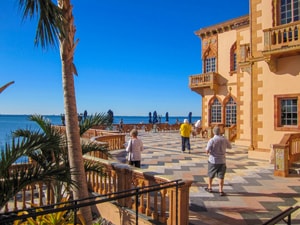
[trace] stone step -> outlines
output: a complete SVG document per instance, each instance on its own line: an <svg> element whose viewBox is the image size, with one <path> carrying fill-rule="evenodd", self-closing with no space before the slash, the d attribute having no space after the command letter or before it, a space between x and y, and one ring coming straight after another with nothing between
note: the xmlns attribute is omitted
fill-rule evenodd
<svg viewBox="0 0 300 225"><path fill-rule="evenodd" d="M300 161L296 161L298 162L293 162L291 167L289 169L289 174L292 175L296 176L300 176Z"/></svg>
<svg viewBox="0 0 300 225"><path fill-rule="evenodd" d="M296 174L300 175L300 168L298 167L290 167L289 170L289 174Z"/></svg>
<svg viewBox="0 0 300 225"><path fill-rule="evenodd" d="M300 168L300 161L297 161L292 163L292 167L295 167Z"/></svg>

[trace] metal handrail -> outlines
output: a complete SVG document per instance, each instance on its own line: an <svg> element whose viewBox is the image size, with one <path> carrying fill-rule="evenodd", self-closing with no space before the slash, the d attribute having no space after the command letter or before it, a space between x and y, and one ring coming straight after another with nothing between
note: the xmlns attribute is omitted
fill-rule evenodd
<svg viewBox="0 0 300 225"><path fill-rule="evenodd" d="M53 204L45 206L35 207L24 210L19 210L0 214L0 218L1 224L12 222L16 220L20 220L38 216L57 212L70 210L74 211L74 225L77 224L77 218L76 211L80 208L94 205L102 203L109 202L119 199L135 196L136 206L135 212L136 214L136 225L138 225L138 196L142 194L169 188L176 187L176 225L178 225L178 187L184 185L184 182L180 179L176 180L148 186L138 187L131 189L118 192L108 193L110 194L99 195L82 199L72 200L65 202ZM29 213L27 214L19 215L17 214L25 211ZM62 207L55 208L55 206L59 206L61 205L65 205ZM35 209L44 209L38 211ZM97 198L101 198L97 200Z"/></svg>
<svg viewBox="0 0 300 225"><path fill-rule="evenodd" d="M268 222L263 223L263 225L274 225L281 221L284 221L287 225L291 225L292 223L291 218L291 214L300 208L300 206L295 206L297 207L290 207L276 216L267 221ZM285 219L287 216L287 222Z"/></svg>

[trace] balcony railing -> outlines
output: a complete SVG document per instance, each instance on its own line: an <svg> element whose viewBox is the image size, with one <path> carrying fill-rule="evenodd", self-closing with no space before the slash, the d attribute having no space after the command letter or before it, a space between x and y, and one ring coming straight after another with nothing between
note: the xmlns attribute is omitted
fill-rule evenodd
<svg viewBox="0 0 300 225"><path fill-rule="evenodd" d="M300 24L300 20L292 23L282 25L267 29L264 30L264 49L263 54L266 60L269 64L271 71L276 71L276 59L278 58L290 56L300 54L300 40L299 36Z"/></svg>
<svg viewBox="0 0 300 225"><path fill-rule="evenodd" d="M300 44L299 32L300 28L300 21L296 22L282 25L264 30L265 42L265 51L283 50L283 51L287 50L284 48L294 47Z"/></svg>
<svg viewBox="0 0 300 225"><path fill-rule="evenodd" d="M218 74L214 72L208 72L210 73L199 74L190 76L189 79L189 87L194 91L202 95L203 95L203 90L206 88L208 88L214 91L215 92L217 92L218 88Z"/></svg>

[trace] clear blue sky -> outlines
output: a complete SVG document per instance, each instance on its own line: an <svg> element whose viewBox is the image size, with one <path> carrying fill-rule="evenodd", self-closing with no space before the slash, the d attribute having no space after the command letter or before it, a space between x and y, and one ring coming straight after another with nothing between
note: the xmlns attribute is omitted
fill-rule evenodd
<svg viewBox="0 0 300 225"><path fill-rule="evenodd" d="M93 0L71 0L74 7L75 24L77 29L76 36L80 41L75 52L74 62L78 71L78 77L75 77L75 83L78 114L86 110L89 114L106 112L110 109L117 115L147 116L149 112L156 110L159 115L164 115L168 111L170 116L186 116L190 111L196 116L201 115L201 96L190 90L188 86L188 76L201 73L201 40L194 34L196 30L250 13L248 0L217 1L195 0L112 0L105 1ZM43 50L39 47L35 47L33 42L35 34L36 22L28 20L22 21L16 0L0 1L0 87L12 80L16 82L0 94L0 114L59 114L64 113L61 71L61 66L58 49Z"/></svg>

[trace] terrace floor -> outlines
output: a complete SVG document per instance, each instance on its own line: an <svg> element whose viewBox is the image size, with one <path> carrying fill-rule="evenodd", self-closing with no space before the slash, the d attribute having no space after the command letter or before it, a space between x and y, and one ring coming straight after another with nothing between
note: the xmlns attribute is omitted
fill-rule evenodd
<svg viewBox="0 0 300 225"><path fill-rule="evenodd" d="M284 210L292 206L300 205L300 177L275 177L273 174L273 164L269 163L268 158L265 161L259 160L248 159L247 146L237 146L233 144L233 149L227 150L227 170L224 188L225 196L219 196L218 191L218 179L214 181L214 193L209 193L204 190L206 186L207 176L207 157L205 150L207 140L198 137L190 139L192 148L191 153L181 153L181 139L178 132L161 132L157 133L140 131L139 136L143 141L144 145L144 151L142 155L142 169L146 169L175 179L192 180L193 183L190 189L190 212L189 216L190 220L189 225L253 225L260 224L275 216ZM120 150L113 153L114 157L119 161L124 162L125 158L125 150ZM300 209L292 215L292 224L300 224ZM129 135L127 135L125 140L129 140Z"/></svg>

